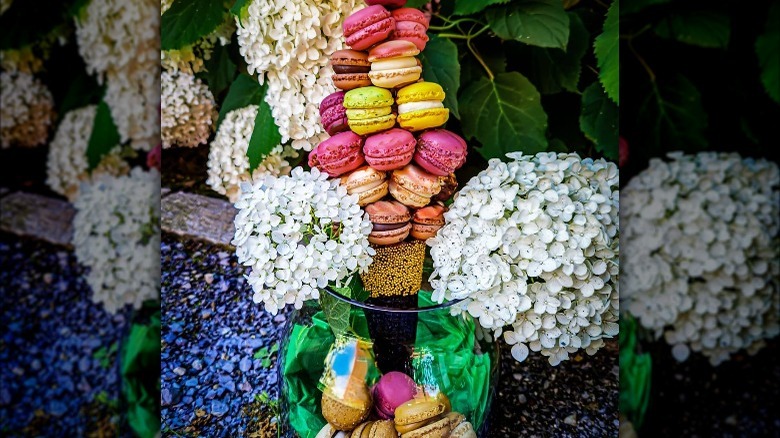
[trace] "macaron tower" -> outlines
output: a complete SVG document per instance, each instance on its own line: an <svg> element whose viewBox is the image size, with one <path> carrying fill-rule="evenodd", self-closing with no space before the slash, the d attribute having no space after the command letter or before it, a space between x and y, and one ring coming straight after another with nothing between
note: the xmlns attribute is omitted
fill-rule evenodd
<svg viewBox="0 0 780 438"><path fill-rule="evenodd" d="M434 236L444 222L445 204L458 186L453 173L466 162L467 143L456 134L443 128L450 111L442 105L446 93L438 83L422 81L422 66L416 57L427 45L428 18L419 10L405 7L405 0L366 0L368 6L345 18L343 25L346 42L350 49L335 51L331 57L334 84L341 90L324 99L319 107L323 126L332 137L315 148L309 156L309 164L341 180L350 194L356 194L375 226L369 240L377 253L369 270L361 279L373 298L412 296L407 301L416 305L413 298L421 286L425 248L424 241Z"/></svg>
<svg viewBox="0 0 780 438"><path fill-rule="evenodd" d="M368 6L345 18L343 26L348 49L335 52L331 57L334 85L341 90L325 98L320 105L322 124L331 137L318 145L309 155L308 163L340 181L350 195L354 195L374 226L367 240L376 252L369 270L360 276L371 304L400 309L416 308L422 280L427 239L433 237L444 224L445 204L458 188L454 172L464 164L467 156L467 144L460 136L443 128L449 117L449 110L443 106L445 91L439 84L422 80L423 68L417 57L427 46L428 18L419 10L405 7L405 0L365 0ZM367 392L359 383L348 387L351 400L343 399L326 384L321 408L329 425L322 430L322 436L334 436L340 431L350 431L352 437L447 437L464 419L463 415L451 412L449 403L426 396L410 376L408 346L415 343L417 314L410 312L392 320L365 312L372 343L373 360L383 377Z"/></svg>

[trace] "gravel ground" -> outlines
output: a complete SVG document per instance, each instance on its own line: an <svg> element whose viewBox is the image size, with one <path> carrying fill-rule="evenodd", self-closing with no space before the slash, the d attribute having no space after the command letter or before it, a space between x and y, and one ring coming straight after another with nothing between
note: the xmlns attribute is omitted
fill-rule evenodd
<svg viewBox="0 0 780 438"><path fill-rule="evenodd" d="M72 252L41 242L0 234L0 367L0 436L118 436L121 423L119 416L120 377L116 354L128 328L129 310L113 316L91 301L89 287L82 276L83 271Z"/></svg>
<svg viewBox="0 0 780 438"><path fill-rule="evenodd" d="M251 302L251 293L230 250L199 243L182 241L166 234L162 244L163 289L162 356L162 427L164 436L267 436L259 430L267 427L271 415L269 409L257 400L264 391L272 398L277 396L276 355L270 355L270 364L252 357L259 351L277 344L287 313L273 317ZM512 359L508 349L502 349L501 380L491 416L491 437L569 437L604 437L617 435L618 375L617 343L612 342L595 356L579 355L573 360L552 368L543 356L533 355L521 365Z"/></svg>
<svg viewBox="0 0 780 438"><path fill-rule="evenodd" d="M777 396L777 386L780 381L780 360L777 337L755 356L737 354L731 360L716 367L711 366L703 356L694 354L685 362L679 363L671 356L670 347L663 342L651 345L649 350L653 358L652 397L643 427L639 432L639 436L732 437L780 437L780 400Z"/></svg>

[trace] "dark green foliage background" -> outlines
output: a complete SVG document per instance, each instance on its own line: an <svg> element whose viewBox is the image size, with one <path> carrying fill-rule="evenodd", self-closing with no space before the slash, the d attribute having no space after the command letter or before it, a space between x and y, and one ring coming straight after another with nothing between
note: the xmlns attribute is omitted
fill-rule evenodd
<svg viewBox="0 0 780 438"><path fill-rule="evenodd" d="M635 0L624 1L620 24L621 42L621 92L622 96L620 132L630 145L629 165L620 169L623 183L647 166L648 160L674 150L692 153L703 150L734 151L744 156L761 157L778 160L780 104L771 98L761 80L762 73L756 48L756 39L765 34L771 4L780 11L778 0L749 2L684 0ZM768 38L775 43L775 63L780 55L780 19L771 25L775 33ZM656 79L654 83L639 59L643 59ZM770 75L776 90L780 76ZM659 107L667 108L668 119L659 111ZM676 128L671 129L665 120L671 120ZM661 126L654 125L660 119Z"/></svg>

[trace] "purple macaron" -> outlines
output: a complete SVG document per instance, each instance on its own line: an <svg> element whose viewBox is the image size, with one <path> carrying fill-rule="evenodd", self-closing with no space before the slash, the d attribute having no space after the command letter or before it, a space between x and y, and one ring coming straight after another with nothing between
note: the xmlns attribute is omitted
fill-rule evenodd
<svg viewBox="0 0 780 438"><path fill-rule="evenodd" d="M406 402L413 399L417 392L417 387L414 381L404 373L393 371L382 376L378 383L373 387L374 409L376 414L383 419L392 419L396 408Z"/></svg>
<svg viewBox="0 0 780 438"><path fill-rule="evenodd" d="M349 130L346 110L343 105L345 92L339 91L331 94L322 100L319 108L322 124L327 133L332 136L337 133Z"/></svg>

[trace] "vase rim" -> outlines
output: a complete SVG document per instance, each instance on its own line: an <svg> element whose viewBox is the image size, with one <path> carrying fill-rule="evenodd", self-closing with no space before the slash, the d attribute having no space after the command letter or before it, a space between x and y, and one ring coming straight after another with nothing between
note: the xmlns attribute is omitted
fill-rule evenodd
<svg viewBox="0 0 780 438"><path fill-rule="evenodd" d="M355 306L366 310L386 312L389 313L421 313L445 309L449 308L463 301L465 299L459 299L441 303L431 306L408 309L403 309L363 302L352 299L345 296L336 291L329 286L327 286L323 289L330 295L341 301L343 301Z"/></svg>

